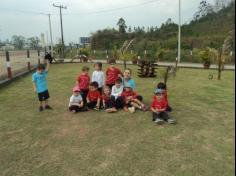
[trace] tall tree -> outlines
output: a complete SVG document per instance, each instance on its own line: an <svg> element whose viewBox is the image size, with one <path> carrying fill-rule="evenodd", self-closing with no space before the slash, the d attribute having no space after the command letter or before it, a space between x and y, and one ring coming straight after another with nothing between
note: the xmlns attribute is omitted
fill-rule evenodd
<svg viewBox="0 0 236 176"><path fill-rule="evenodd" d="M30 48L35 49L37 49L39 46L40 39L37 37L30 37L32 38L28 38L27 40L30 47Z"/></svg>
<svg viewBox="0 0 236 176"><path fill-rule="evenodd" d="M125 20L122 18L120 18L117 23L117 24L119 28L119 32L122 33L126 33L126 28L127 28Z"/></svg>
<svg viewBox="0 0 236 176"><path fill-rule="evenodd" d="M12 38L12 43L16 49L22 49L24 47L25 43L25 38L22 36L13 35Z"/></svg>

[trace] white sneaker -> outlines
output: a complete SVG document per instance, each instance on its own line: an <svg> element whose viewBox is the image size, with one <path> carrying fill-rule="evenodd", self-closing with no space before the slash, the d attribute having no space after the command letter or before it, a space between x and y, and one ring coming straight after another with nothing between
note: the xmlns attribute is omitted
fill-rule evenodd
<svg viewBox="0 0 236 176"><path fill-rule="evenodd" d="M157 118L155 121L156 124L163 124L164 122L164 120Z"/></svg>
<svg viewBox="0 0 236 176"><path fill-rule="evenodd" d="M129 107L128 109L130 113L134 113L135 111L135 107Z"/></svg>

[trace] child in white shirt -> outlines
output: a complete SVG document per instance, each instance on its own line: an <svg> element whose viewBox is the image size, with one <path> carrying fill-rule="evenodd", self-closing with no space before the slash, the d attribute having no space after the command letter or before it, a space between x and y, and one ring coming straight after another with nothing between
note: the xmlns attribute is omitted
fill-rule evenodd
<svg viewBox="0 0 236 176"><path fill-rule="evenodd" d="M95 70L92 74L92 82L94 82L94 81L98 83L98 89L101 94L102 94L102 89L105 83L105 75L103 71L102 70L102 63L100 62L96 62L94 66Z"/></svg>
<svg viewBox="0 0 236 176"><path fill-rule="evenodd" d="M83 104L83 99L80 93L80 90L78 86L77 86L73 88L73 94L70 98L69 105L69 110L74 113L78 112L83 110L84 102Z"/></svg>
<svg viewBox="0 0 236 176"><path fill-rule="evenodd" d="M124 105L123 100L121 96L122 92L123 92L123 88L124 88L122 84L122 80L123 79L119 78L115 81L115 85L113 87L112 85L112 90L111 92L112 98L115 102L115 105L116 109L122 109Z"/></svg>

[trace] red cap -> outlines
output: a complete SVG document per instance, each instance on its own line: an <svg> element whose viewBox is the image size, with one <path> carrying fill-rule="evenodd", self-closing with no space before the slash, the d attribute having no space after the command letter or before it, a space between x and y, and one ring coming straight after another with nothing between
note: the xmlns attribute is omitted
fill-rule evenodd
<svg viewBox="0 0 236 176"><path fill-rule="evenodd" d="M73 92L80 92L80 88L77 86L76 85L73 89Z"/></svg>

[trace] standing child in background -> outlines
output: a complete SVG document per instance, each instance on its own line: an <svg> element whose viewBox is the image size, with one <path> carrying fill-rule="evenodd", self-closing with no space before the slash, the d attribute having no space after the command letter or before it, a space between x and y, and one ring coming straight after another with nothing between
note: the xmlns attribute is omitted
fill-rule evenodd
<svg viewBox="0 0 236 176"><path fill-rule="evenodd" d="M89 92L88 92L86 100L87 100L87 106L90 110L91 109L99 110L100 106L100 101L101 95L99 91L98 90L98 83L94 81L95 82L91 82L89 88Z"/></svg>
<svg viewBox="0 0 236 176"><path fill-rule="evenodd" d="M115 81L115 85L112 87L111 96L112 94L112 98L115 103L116 110L117 109L122 109L124 105L123 104L123 100L121 96L121 95L123 91L124 87L122 84L122 80L123 79L119 78Z"/></svg>
<svg viewBox="0 0 236 176"><path fill-rule="evenodd" d="M166 111L171 112L172 110L172 109L169 105L167 94L167 88L165 83L161 82L160 81L157 85L157 89L160 89L161 93L162 92L167 103L167 106Z"/></svg>
<svg viewBox="0 0 236 176"><path fill-rule="evenodd" d="M102 70L102 63L100 62L96 62L94 66L95 70L92 74L92 82L96 81L98 84L98 90L102 95L102 89L105 83L105 75L103 71Z"/></svg>
<svg viewBox="0 0 236 176"><path fill-rule="evenodd" d="M70 98L69 105L69 110L74 113L78 112L83 110L84 102L83 104L83 99L80 93L80 90L78 86L75 86L73 89L73 94Z"/></svg>
<svg viewBox="0 0 236 176"><path fill-rule="evenodd" d="M106 85L109 86L110 89L112 89L112 86L115 85L115 82L118 78L122 76L122 71L121 73L120 69L116 68L115 65L115 61L114 59L110 59L109 62L110 65L109 66L107 70L106 71Z"/></svg>
<svg viewBox="0 0 236 176"><path fill-rule="evenodd" d="M167 102L164 94L160 89L156 89L155 92L155 94L152 101L150 110L154 113L153 114L152 120L156 122L155 123L159 124L163 124L165 120L166 121L171 124L175 124L176 122L176 120L171 118L170 117L166 111L167 109Z"/></svg>
<svg viewBox="0 0 236 176"><path fill-rule="evenodd" d="M43 101L44 103L44 108L47 109L52 109L52 107L48 105L48 100L50 96L49 95L47 83L46 77L47 77L50 64L48 59L47 61L46 59L47 63L46 69L44 69L44 65L40 64L38 65L37 70L32 76L32 79L34 92L36 92L38 93L39 105L39 111L43 111Z"/></svg>
<svg viewBox="0 0 236 176"><path fill-rule="evenodd" d="M103 90L102 101L105 112L117 112L117 110L115 106L115 101L113 100L116 100L112 98L111 91L109 87L107 86L105 86Z"/></svg>
<svg viewBox="0 0 236 176"><path fill-rule="evenodd" d="M136 108L142 110L142 111L146 111L147 109L145 105L139 100L137 98L137 93L132 90L132 86L128 83L127 83L124 88L124 90L121 95L123 99L124 103L124 109L126 112L129 111L132 113L136 111L135 110Z"/></svg>
<svg viewBox="0 0 236 176"><path fill-rule="evenodd" d="M86 103L86 99L89 89L90 77L88 73L89 71L89 67L85 66L83 66L82 71L82 73L78 76L76 81L77 85L80 89L82 98L83 98L84 106Z"/></svg>

